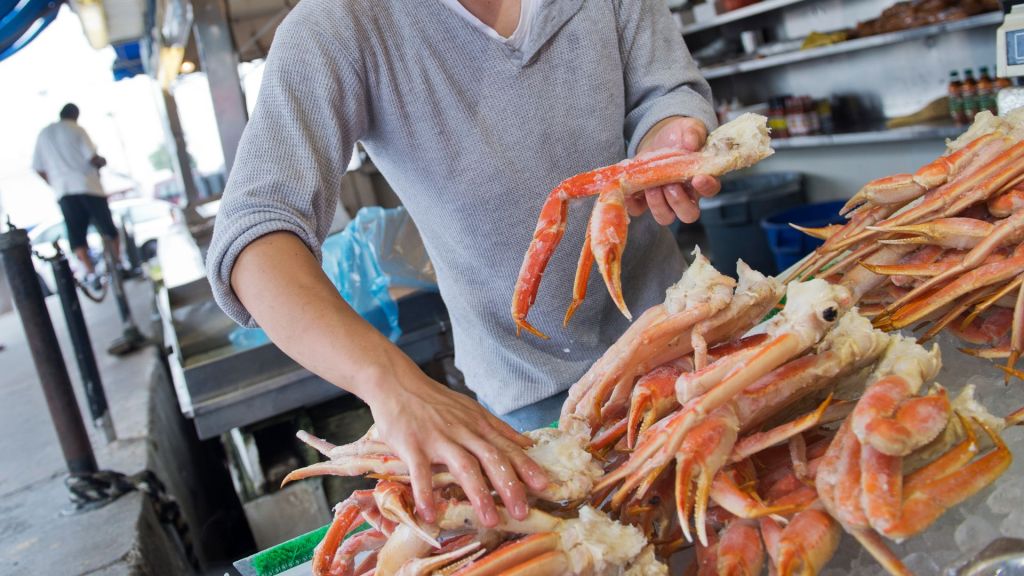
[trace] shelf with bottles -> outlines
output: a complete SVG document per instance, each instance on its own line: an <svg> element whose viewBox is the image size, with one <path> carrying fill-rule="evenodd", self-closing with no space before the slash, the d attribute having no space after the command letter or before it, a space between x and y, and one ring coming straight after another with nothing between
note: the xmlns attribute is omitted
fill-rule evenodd
<svg viewBox="0 0 1024 576"><path fill-rule="evenodd" d="M950 33L984 27L994 27L1001 23L1003 16L1001 12L991 12L959 20L849 40L808 49L801 49L802 41L795 41L786 45L789 51L758 58L754 57L726 64L710 66L702 68L702 73L706 79L711 80L835 55L928 38Z"/></svg>
<svg viewBox="0 0 1024 576"><path fill-rule="evenodd" d="M973 69L964 69L962 79L958 70L951 71L949 75L950 81L947 88L950 119L961 125L970 123L976 113L985 110L989 111L994 114L998 113L997 106L997 97L999 90L1013 85L1008 78L999 78L993 79L989 74L989 67L983 66L978 69L979 73L976 80Z"/></svg>
<svg viewBox="0 0 1024 576"><path fill-rule="evenodd" d="M778 150L816 148L834 146L843 146L876 144L896 142L919 141L929 139L939 139L954 138L964 131L964 127L956 125L950 122L937 122L897 128L887 128L881 125L856 131L793 137L772 140L772 147Z"/></svg>
<svg viewBox="0 0 1024 576"><path fill-rule="evenodd" d="M955 137L965 129L964 124L957 124L947 115L945 99L941 99L910 117L887 119L880 117L880 111L857 95L847 94L817 99L806 96L775 96L764 103L743 107L735 105L719 107L720 121L725 122L744 112L756 112L768 117L772 133L773 147L779 150L834 146L855 145L949 138Z"/></svg>

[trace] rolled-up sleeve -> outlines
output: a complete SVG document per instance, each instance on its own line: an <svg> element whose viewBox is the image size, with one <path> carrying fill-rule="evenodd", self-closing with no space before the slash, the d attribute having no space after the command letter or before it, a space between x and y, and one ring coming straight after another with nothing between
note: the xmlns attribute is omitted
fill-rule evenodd
<svg viewBox="0 0 1024 576"><path fill-rule="evenodd" d="M297 235L318 259L335 210L342 180L356 141L364 134L368 121L364 84L349 54L340 48L334 35L322 30L298 6L277 30L266 64L260 92L253 114L242 136L220 208L206 262L208 276L217 302L231 318L243 325L256 326L250 314L239 301L230 284L231 271L238 256L251 242L269 233L284 231Z"/></svg>
<svg viewBox="0 0 1024 576"><path fill-rule="evenodd" d="M712 104L710 87L699 71L688 50L664 0L620 0L618 7L619 42L624 66L624 78L627 101L627 113L624 127L629 156L633 156L644 135L658 122L670 116L687 116L702 120L710 132L717 126L717 120Z"/></svg>

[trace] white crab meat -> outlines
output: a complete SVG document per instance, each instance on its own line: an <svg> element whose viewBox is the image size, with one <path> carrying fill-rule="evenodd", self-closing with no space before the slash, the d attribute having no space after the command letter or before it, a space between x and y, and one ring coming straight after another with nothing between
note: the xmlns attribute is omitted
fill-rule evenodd
<svg viewBox="0 0 1024 576"><path fill-rule="evenodd" d="M525 434L536 443L526 450L527 455L547 471L549 478L549 486L538 496L545 500L555 502L578 500L589 496L595 483L604 474L601 466L585 448L590 439L588 426L582 418L570 415L564 418L560 429L541 429L528 432Z"/></svg>

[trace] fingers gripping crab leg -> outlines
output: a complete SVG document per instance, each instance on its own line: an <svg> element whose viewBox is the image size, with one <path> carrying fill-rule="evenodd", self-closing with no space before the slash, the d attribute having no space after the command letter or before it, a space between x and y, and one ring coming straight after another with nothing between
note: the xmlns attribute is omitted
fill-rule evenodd
<svg viewBox="0 0 1024 576"><path fill-rule="evenodd" d="M772 154L766 118L748 113L713 131L701 152L689 152L661 150L571 177L560 184L550 193L542 209L534 235L523 262L513 295L511 311L518 333L524 329L542 339L546 336L527 321L528 312L535 300L544 271L564 233L568 211L568 203L573 199L598 196L596 211L589 227L590 247L613 300L628 318L619 278L622 254L625 248L628 217L625 208L626 196L654 187L688 180L699 174L719 176L731 171L748 167Z"/></svg>

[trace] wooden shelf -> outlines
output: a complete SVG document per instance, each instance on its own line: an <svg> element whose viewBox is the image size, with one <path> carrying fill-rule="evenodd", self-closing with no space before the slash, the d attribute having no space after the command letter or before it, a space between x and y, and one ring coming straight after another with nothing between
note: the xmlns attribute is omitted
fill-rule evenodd
<svg viewBox="0 0 1024 576"><path fill-rule="evenodd" d="M708 21L689 25L682 28L682 34L686 35L717 27L726 24L806 1L807 0L762 0L761 2L742 8L723 13Z"/></svg>
<svg viewBox="0 0 1024 576"><path fill-rule="evenodd" d="M703 68L702 73L706 79L710 80L750 72L846 53L926 38L943 34L996 25L1003 21L1003 12L990 12L965 19L851 40L823 47L784 53L757 59L745 60L727 64Z"/></svg>
<svg viewBox="0 0 1024 576"><path fill-rule="evenodd" d="M893 129L885 129L869 131L773 139L771 145L777 150L795 149L830 146L857 145L945 138L954 138L960 135L967 128L955 126L951 124L925 124Z"/></svg>

